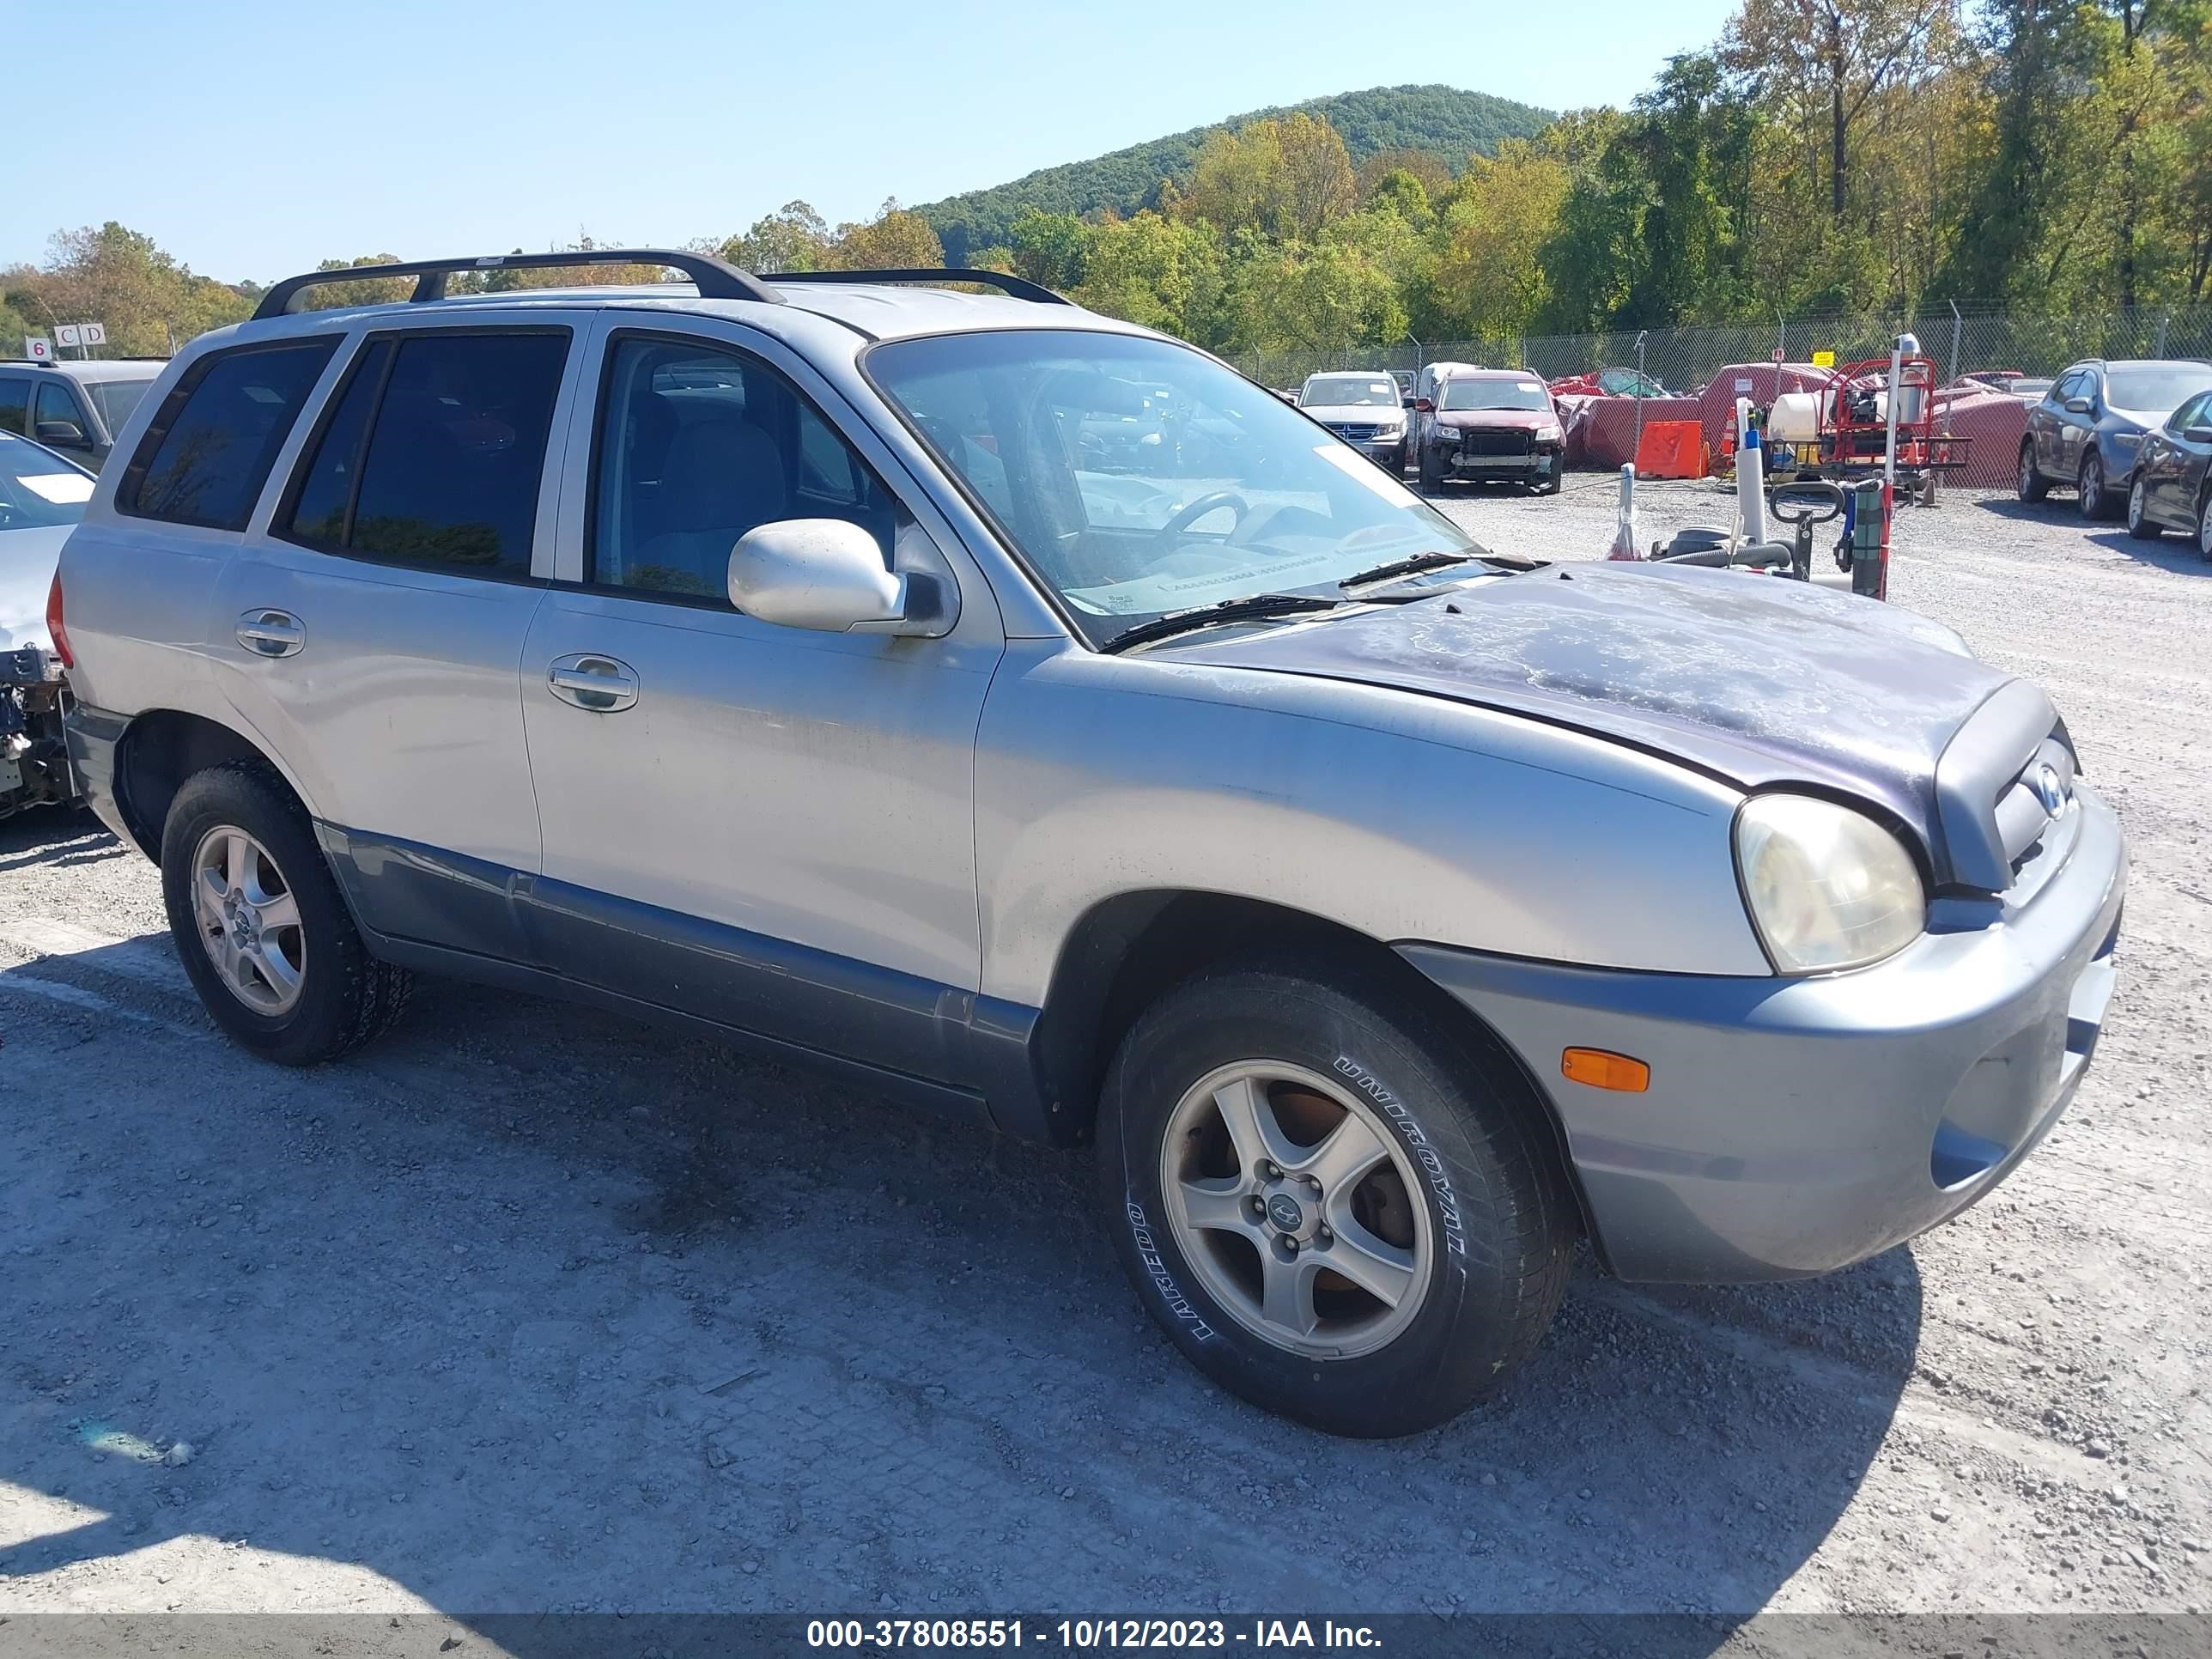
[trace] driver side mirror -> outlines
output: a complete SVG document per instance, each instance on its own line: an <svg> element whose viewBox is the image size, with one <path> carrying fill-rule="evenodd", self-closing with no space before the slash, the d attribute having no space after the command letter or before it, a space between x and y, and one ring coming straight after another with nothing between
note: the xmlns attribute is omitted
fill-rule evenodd
<svg viewBox="0 0 2212 1659"><path fill-rule="evenodd" d="M34 435L39 441L52 446L88 448L91 447L90 441L82 428L76 422L65 420L50 420L36 422Z"/></svg>
<svg viewBox="0 0 2212 1659"><path fill-rule="evenodd" d="M1434 400L1427 398L1417 398L1412 400L1411 406L1418 412L1433 412L1435 406Z"/></svg>
<svg viewBox="0 0 2212 1659"><path fill-rule="evenodd" d="M726 581L729 599L740 611L763 622L825 632L878 632L935 636L947 630L936 580L927 575L903 576L887 569L876 537L849 521L830 519L793 519L759 526L740 538L730 556Z"/></svg>
<svg viewBox="0 0 2212 1659"><path fill-rule="evenodd" d="M2077 414L2086 414L2093 412L2094 406L2091 398L2078 396L2066 400L2063 407L2069 412Z"/></svg>
<svg viewBox="0 0 2212 1659"><path fill-rule="evenodd" d="M2183 430L2182 435L2185 441L2201 444L2212 444L2212 425L2203 424L2192 424Z"/></svg>

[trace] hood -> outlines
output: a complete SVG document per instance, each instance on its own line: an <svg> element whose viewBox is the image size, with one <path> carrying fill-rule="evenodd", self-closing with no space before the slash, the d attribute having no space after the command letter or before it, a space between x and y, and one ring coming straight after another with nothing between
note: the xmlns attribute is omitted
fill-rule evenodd
<svg viewBox="0 0 2212 1659"><path fill-rule="evenodd" d="M1407 412L1401 404L1358 404L1354 405L1321 405L1302 406L1302 411L1316 421L1323 424L1350 423L1387 425L1403 422Z"/></svg>
<svg viewBox="0 0 2212 1659"><path fill-rule="evenodd" d="M52 645L45 623L47 600L61 550L74 526L58 526L0 532L0 651L33 645L51 652Z"/></svg>
<svg viewBox="0 0 2212 1659"><path fill-rule="evenodd" d="M1532 429L1541 425L1559 423L1560 416L1553 410L1450 410L1437 412L1437 424L1450 428Z"/></svg>
<svg viewBox="0 0 2212 1659"><path fill-rule="evenodd" d="M1519 714L1632 744L1748 788L1799 784L1848 794L1882 808L1918 836L1941 885L1950 883L1935 784L1938 758L1967 719L2010 684L2002 747L2031 727L2030 748L2051 732L2057 716L2038 690L1974 659L1951 630L1888 605L1776 578L1716 569L1591 563L1479 580L1428 599L1164 649L1183 659L1376 684Z"/></svg>

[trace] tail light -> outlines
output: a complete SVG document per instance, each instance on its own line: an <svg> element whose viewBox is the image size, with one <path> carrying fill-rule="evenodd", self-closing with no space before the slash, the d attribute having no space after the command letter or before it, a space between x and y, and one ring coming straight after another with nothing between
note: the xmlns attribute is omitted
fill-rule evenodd
<svg viewBox="0 0 2212 1659"><path fill-rule="evenodd" d="M73 654L67 638L64 621L64 597L60 574L58 568L50 586L46 606L46 619L53 649L65 670L73 670L76 666Z"/></svg>

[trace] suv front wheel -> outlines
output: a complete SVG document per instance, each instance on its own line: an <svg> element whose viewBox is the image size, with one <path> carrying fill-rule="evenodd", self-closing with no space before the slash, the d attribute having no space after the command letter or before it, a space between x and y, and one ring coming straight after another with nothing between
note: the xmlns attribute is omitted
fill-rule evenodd
<svg viewBox="0 0 2212 1659"><path fill-rule="evenodd" d="M351 920L304 811L267 767L244 761L197 773L179 790L167 817L161 854L165 907L179 955L210 1017L242 1046L279 1063L305 1066L335 1058L388 1029L404 1008L412 981L405 970L371 957Z"/></svg>
<svg viewBox="0 0 2212 1659"><path fill-rule="evenodd" d="M1138 1020L1115 1057L1100 1105L1099 1173L1118 1251L1146 1308L1183 1353L1212 1378L1254 1403L1331 1432L1366 1437L1409 1434L1444 1422L1496 1389L1540 1340L1564 1289L1577 1223L1547 1127L1509 1060L1480 1054L1379 980L1328 972L1292 961L1212 969L1168 993Z"/></svg>

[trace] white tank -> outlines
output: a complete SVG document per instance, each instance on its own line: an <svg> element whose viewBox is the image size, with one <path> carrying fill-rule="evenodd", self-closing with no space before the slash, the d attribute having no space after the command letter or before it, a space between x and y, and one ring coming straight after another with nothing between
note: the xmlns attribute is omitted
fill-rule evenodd
<svg viewBox="0 0 2212 1659"><path fill-rule="evenodd" d="M1781 393L1771 405L1764 429L1770 442L1796 445L1814 443L1818 437L1818 409L1820 394L1815 392L1803 391Z"/></svg>

